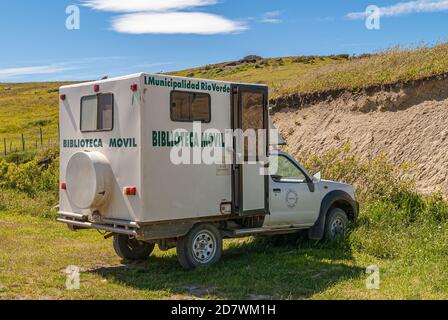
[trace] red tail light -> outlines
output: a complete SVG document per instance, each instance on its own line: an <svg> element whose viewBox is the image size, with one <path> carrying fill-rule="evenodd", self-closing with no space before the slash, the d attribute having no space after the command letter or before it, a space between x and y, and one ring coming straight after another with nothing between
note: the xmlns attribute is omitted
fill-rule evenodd
<svg viewBox="0 0 448 320"><path fill-rule="evenodd" d="M94 84L94 92L99 92L100 91L100 87L97 83L95 86Z"/></svg>
<svg viewBox="0 0 448 320"><path fill-rule="evenodd" d="M66 100L66 95L65 94L61 94L60 97L61 100L64 101Z"/></svg>
<svg viewBox="0 0 448 320"><path fill-rule="evenodd" d="M60 189L62 190L66 190L67 189L66 182L65 184L64 182L60 184Z"/></svg>
<svg viewBox="0 0 448 320"><path fill-rule="evenodd" d="M138 85L136 84L132 84L130 87L131 91L136 92L138 88Z"/></svg>
<svg viewBox="0 0 448 320"><path fill-rule="evenodd" d="M137 194L137 188L132 186L133 187L125 187L124 190L124 194L128 196L136 196Z"/></svg>

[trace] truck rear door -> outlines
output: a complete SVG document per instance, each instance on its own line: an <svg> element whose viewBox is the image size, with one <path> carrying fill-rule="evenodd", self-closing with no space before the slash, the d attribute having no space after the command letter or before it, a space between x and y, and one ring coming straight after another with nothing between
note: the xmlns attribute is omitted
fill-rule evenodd
<svg viewBox="0 0 448 320"><path fill-rule="evenodd" d="M243 216L265 214L269 214L269 204L268 175L264 174L265 169L268 163L269 141L268 100L268 92L267 87L244 85L232 85L232 128L234 131L232 177L232 200L233 212Z"/></svg>

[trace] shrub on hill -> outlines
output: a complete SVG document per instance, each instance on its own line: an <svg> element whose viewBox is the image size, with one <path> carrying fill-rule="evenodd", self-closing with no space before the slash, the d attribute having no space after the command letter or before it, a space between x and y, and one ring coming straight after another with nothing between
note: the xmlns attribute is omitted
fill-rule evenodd
<svg viewBox="0 0 448 320"><path fill-rule="evenodd" d="M357 196L361 206L360 216L351 233L341 242L355 251L366 253L379 258L392 258L399 257L424 259L427 255L434 255L444 257L448 251L448 204L441 194L423 195L417 192L414 181L407 178L406 173L409 168L407 164L397 165L392 163L382 156L363 161L351 153L348 144L345 148L334 150L320 156L303 157L302 162L311 172L321 171L324 178L353 184L357 192Z"/></svg>
<svg viewBox="0 0 448 320"><path fill-rule="evenodd" d="M21 159L16 162L11 162L6 159L0 160L0 187L2 191L0 194L0 210L18 213L19 214L25 214L49 217L53 215L51 208L57 205L58 199L59 171L59 160L57 147L51 147L40 152L30 160L25 160Z"/></svg>

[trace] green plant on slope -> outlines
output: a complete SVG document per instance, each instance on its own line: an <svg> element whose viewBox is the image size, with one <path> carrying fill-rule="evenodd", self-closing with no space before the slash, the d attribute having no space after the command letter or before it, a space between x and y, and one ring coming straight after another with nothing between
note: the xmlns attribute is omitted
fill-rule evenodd
<svg viewBox="0 0 448 320"><path fill-rule="evenodd" d="M53 147L39 152L33 160L22 163L8 162L4 159L0 161L0 186L2 190L0 194L0 210L10 211L23 214L38 215L47 217L52 216L51 210L57 203L58 195L59 173L59 160L57 148ZM44 159L46 159L47 164L39 163Z"/></svg>
<svg viewBox="0 0 448 320"><path fill-rule="evenodd" d="M383 156L363 161L350 152L350 148L348 144L345 148L334 150L320 156L316 155L309 157L301 158L304 165L312 172L321 171L324 178L333 180L342 181L352 184L356 187L357 196L361 204L361 211L358 221L346 239L354 252L360 252L383 258L390 258L401 257L409 259L424 259L429 256L448 258L448 204L441 194L423 195L417 192L414 181L407 178L406 173L409 168L409 164L393 164Z"/></svg>

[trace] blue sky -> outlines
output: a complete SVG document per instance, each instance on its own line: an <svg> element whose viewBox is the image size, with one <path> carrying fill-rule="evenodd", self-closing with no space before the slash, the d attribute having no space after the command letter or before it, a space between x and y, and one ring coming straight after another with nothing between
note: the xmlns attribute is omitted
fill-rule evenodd
<svg viewBox="0 0 448 320"><path fill-rule="evenodd" d="M218 62L238 59L251 53L267 57L295 55L354 54L378 51L395 45L414 46L423 43L430 44L447 40L448 24L448 0L385 1L377 0L321 0L307 1L285 0L52 0L15 0L1 3L0 18L0 82L75 80L98 79L105 75L114 76L143 71L149 72L170 71ZM373 4L380 8L381 25L379 30L366 29L364 12L367 6ZM77 5L80 11L80 30L70 30L66 29L66 8L71 5Z"/></svg>

